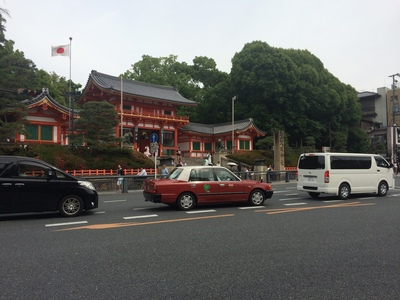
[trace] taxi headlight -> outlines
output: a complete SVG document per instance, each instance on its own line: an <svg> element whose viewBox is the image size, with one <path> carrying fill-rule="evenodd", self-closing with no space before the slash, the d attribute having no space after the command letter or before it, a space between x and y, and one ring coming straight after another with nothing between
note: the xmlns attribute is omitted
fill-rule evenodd
<svg viewBox="0 0 400 300"><path fill-rule="evenodd" d="M93 184L91 182L87 181L78 181L78 182L80 185L92 190L95 190L95 188Z"/></svg>

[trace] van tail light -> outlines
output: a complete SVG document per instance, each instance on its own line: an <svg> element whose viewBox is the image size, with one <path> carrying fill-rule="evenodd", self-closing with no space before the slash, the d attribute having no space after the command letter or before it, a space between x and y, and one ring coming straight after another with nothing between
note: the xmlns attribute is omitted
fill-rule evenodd
<svg viewBox="0 0 400 300"><path fill-rule="evenodd" d="M329 183L329 171L325 171L324 176L324 183Z"/></svg>

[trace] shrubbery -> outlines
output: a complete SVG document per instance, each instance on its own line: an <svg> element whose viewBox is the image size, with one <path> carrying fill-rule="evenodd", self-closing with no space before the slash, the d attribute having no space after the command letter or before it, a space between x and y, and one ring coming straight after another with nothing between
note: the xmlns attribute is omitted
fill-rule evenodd
<svg viewBox="0 0 400 300"><path fill-rule="evenodd" d="M123 168L131 168L136 169L142 166L146 168L154 168L154 162L143 154L143 153L122 148L112 147L100 150L94 149L90 149L83 147L71 148L59 145L29 145L25 146L13 145L0 146L0 155L18 155L38 158L51 164L61 169L66 170L95 169L116 169L118 164L122 164Z"/></svg>

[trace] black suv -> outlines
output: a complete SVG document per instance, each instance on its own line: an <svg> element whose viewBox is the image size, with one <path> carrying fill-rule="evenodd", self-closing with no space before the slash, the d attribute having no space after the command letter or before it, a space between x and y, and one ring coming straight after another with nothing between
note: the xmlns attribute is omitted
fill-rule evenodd
<svg viewBox="0 0 400 300"><path fill-rule="evenodd" d="M70 217L79 215L84 210L90 210L98 207L98 195L92 183L86 180L76 178L49 164L37 159L18 156L0 156L0 214L36 212L59 211L63 216Z"/></svg>

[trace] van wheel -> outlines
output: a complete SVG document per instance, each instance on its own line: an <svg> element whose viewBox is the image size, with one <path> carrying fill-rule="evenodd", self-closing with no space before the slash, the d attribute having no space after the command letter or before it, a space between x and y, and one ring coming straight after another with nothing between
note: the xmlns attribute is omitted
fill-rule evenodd
<svg viewBox="0 0 400 300"><path fill-rule="evenodd" d="M378 190L378 195L381 196L386 196L388 192L388 186L386 182L383 181L379 183Z"/></svg>
<svg viewBox="0 0 400 300"><path fill-rule="evenodd" d="M350 186L348 184L344 183L342 183L339 187L338 196L339 194L339 199L344 200L345 200L349 197L350 193Z"/></svg>
<svg viewBox="0 0 400 300"><path fill-rule="evenodd" d="M70 195L63 198L62 198L59 204L59 211L62 216L67 217L74 217L80 214L83 210L83 203L82 199L78 196L74 195Z"/></svg>
<svg viewBox="0 0 400 300"><path fill-rule="evenodd" d="M309 192L309 194L313 199L317 199L319 197L320 193L314 192Z"/></svg>

